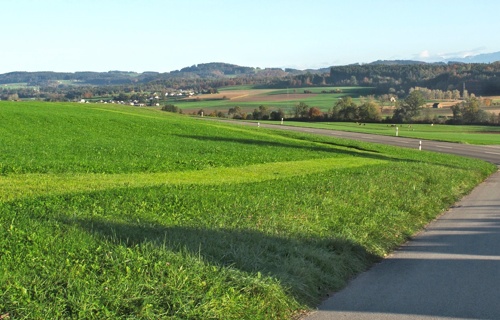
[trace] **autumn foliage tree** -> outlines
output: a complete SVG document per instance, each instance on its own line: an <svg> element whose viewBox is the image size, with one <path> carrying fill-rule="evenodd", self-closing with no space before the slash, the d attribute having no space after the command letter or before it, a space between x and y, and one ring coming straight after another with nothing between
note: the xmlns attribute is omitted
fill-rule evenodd
<svg viewBox="0 0 500 320"><path fill-rule="evenodd" d="M324 115L322 111L317 107L311 107L310 109L309 107L308 115L310 119L312 119L316 120L324 118Z"/></svg>

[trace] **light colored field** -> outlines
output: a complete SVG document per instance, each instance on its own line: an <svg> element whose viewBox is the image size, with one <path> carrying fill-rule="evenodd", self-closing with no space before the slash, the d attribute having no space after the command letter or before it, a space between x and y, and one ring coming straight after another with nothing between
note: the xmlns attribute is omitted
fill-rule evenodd
<svg viewBox="0 0 500 320"><path fill-rule="evenodd" d="M241 101L249 101L247 99L253 99L252 101L268 100L265 95L270 92L274 89L249 89L247 90L235 90L221 91L216 94L209 94L186 98L181 100L187 101L194 100L204 100L225 99Z"/></svg>
<svg viewBox="0 0 500 320"><path fill-rule="evenodd" d="M199 95L199 96L182 99L183 101L200 100L205 100L226 99L237 102L269 102L290 101L313 98L319 94L313 93L295 93L285 94L287 93L270 94L276 89L249 89L247 90L235 90L221 91L216 94Z"/></svg>

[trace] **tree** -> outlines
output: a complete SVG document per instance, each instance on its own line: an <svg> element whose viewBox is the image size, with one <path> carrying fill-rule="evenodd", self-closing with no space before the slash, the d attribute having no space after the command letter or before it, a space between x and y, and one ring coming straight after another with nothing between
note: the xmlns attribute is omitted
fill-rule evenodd
<svg viewBox="0 0 500 320"><path fill-rule="evenodd" d="M270 117L270 113L267 107L263 105L260 105L258 109L254 109L253 114L253 119L258 120L268 120Z"/></svg>
<svg viewBox="0 0 500 320"><path fill-rule="evenodd" d="M453 123L463 123L467 124L482 123L487 123L491 121L491 115L486 112L480 108L480 100L473 96L468 99L458 104L452 106L451 108L453 115Z"/></svg>
<svg viewBox="0 0 500 320"><path fill-rule="evenodd" d="M347 96L339 99L334 106L332 112L332 119L336 120L347 121L359 121L359 110L357 106L351 97Z"/></svg>
<svg viewBox="0 0 500 320"><path fill-rule="evenodd" d="M284 111L280 108L276 111L276 110L271 112L270 115L271 120L273 120L280 121L283 117L284 119L285 115Z"/></svg>
<svg viewBox="0 0 500 320"><path fill-rule="evenodd" d="M11 101L15 101L19 100L19 95L16 93L12 93L14 94L9 94L7 98L7 100Z"/></svg>
<svg viewBox="0 0 500 320"><path fill-rule="evenodd" d="M242 112L241 107L237 106L234 107L230 108L229 108L228 112L228 116L231 117L238 119L241 119L242 115Z"/></svg>
<svg viewBox="0 0 500 320"><path fill-rule="evenodd" d="M467 99L462 105L462 117L464 122L467 123L473 123L478 122L480 108L479 107L479 101L478 99L473 97L474 98Z"/></svg>
<svg viewBox="0 0 500 320"><path fill-rule="evenodd" d="M381 117L380 109L378 105L373 101L367 101L362 104L358 107L359 109L359 120L365 122L376 122L380 121Z"/></svg>
<svg viewBox="0 0 500 320"><path fill-rule="evenodd" d="M295 118L306 118L308 117L309 107L306 103L302 102L301 102L295 106Z"/></svg>
<svg viewBox="0 0 500 320"><path fill-rule="evenodd" d="M414 118L420 114L421 106L425 104L425 100L422 94L419 90L414 90L401 102L397 106L393 114L393 120L399 123L412 121Z"/></svg>
<svg viewBox="0 0 500 320"><path fill-rule="evenodd" d="M319 108L315 107L311 107L308 112L308 115L310 119L320 119L324 117L324 115L322 111Z"/></svg>
<svg viewBox="0 0 500 320"><path fill-rule="evenodd" d="M181 113L181 109L176 106L172 104L167 104L161 108L161 110L169 112L177 113Z"/></svg>
<svg viewBox="0 0 500 320"><path fill-rule="evenodd" d="M462 115L461 104L456 104L452 106L451 105L452 115L452 119L454 123L461 123L462 121Z"/></svg>

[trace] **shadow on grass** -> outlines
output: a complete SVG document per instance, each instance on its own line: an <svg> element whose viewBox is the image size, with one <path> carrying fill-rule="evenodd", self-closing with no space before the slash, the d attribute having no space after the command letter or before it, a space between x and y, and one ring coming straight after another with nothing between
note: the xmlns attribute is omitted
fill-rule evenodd
<svg viewBox="0 0 500 320"><path fill-rule="evenodd" d="M130 247L145 244L152 244L160 250L168 249L177 252L188 252L214 265L233 268L253 274L258 273L278 279L293 295L301 303L315 308L331 289L337 290L345 286L348 279L365 270L380 258L369 253L362 247L350 241L337 239L291 239L268 235L258 231L231 229L208 229L180 226L167 227L155 224L138 224L123 222L115 222L85 218L62 218L63 223L75 226L100 238L118 245Z"/></svg>
<svg viewBox="0 0 500 320"><path fill-rule="evenodd" d="M295 148L306 149L315 152L327 152L332 154L381 160L393 162L420 163L426 163L450 168L463 169L463 166L456 165L447 162L446 158L440 158L440 156L433 158L428 157L424 160L412 159L407 156L411 150L401 149L400 153L387 156L375 148L367 148L357 145L357 141L352 141L348 140L344 142L337 142L312 139L308 139L300 137L292 137L298 140L322 145L310 146L306 146L294 144L290 144L274 141L262 141L249 139L222 137L213 137L189 135L175 135L179 137L188 138L203 141L215 141L253 145L289 148ZM399 148L392 146L387 146L391 148Z"/></svg>
<svg viewBox="0 0 500 320"><path fill-rule="evenodd" d="M237 144L253 145L285 148L304 149L316 152L325 152L353 156L360 156L368 158L384 160L395 160L393 158L381 155L379 151L360 147L355 145L321 141L317 141L305 139L293 138L301 141L325 145L323 146L307 146L296 144L291 144L275 141L265 141L248 139L224 137L213 137L189 135L181 135L175 134L174 136L202 141L220 142L239 143ZM345 149L351 149L354 151L347 150Z"/></svg>

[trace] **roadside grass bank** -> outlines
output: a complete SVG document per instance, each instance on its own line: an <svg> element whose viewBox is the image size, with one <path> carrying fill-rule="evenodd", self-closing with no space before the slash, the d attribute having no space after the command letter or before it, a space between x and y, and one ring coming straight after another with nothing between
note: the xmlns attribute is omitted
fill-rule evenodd
<svg viewBox="0 0 500 320"><path fill-rule="evenodd" d="M363 271L407 239L495 170L495 166L476 160L325 137L212 123L152 110L123 107L99 107L65 104L0 104L0 130L4 143L0 144L0 188L0 314L29 319L66 318L291 319L303 310L314 308L326 293L340 289L349 278Z"/></svg>

